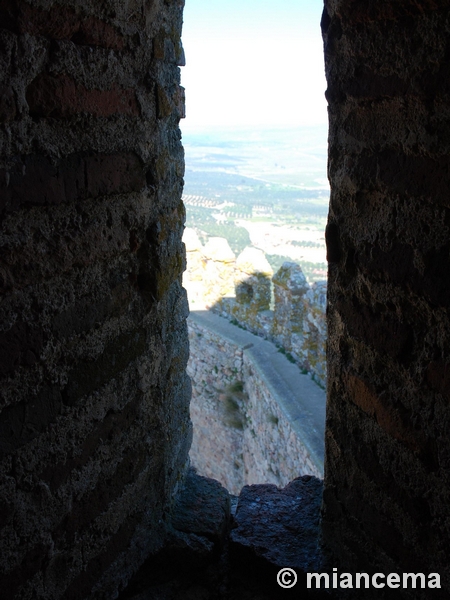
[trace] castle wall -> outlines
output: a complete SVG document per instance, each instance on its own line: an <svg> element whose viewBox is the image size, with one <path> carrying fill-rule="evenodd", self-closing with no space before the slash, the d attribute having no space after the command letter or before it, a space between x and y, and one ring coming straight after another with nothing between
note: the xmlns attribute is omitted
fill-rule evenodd
<svg viewBox="0 0 450 600"><path fill-rule="evenodd" d="M262 251L248 246L236 259L225 238L211 238L203 247L194 230L187 228L183 236L187 251L187 269L183 277L183 284L187 290L191 309L208 308L254 333L272 341L283 349L293 361L306 371L322 386L326 386L326 305L327 281L320 281L309 285L298 263L286 262L275 275Z"/></svg>
<svg viewBox="0 0 450 600"><path fill-rule="evenodd" d="M324 505L324 536L347 571L371 568L381 572L440 572L444 598L449 588L448 541L450 537L450 442L449 383L450 348L449 239L450 205L448 161L450 149L448 55L450 12L447 2L355 2L351 0L326 0L323 22L330 122L329 149L329 173L331 184L331 204L326 236L329 262L328 291L328 392ZM428 597L426 591L414 590L413 598Z"/></svg>
<svg viewBox="0 0 450 600"><path fill-rule="evenodd" d="M164 542L166 513L185 470L190 439L189 404L190 386L184 370L188 355L186 322L187 302L180 283L184 260L181 239L185 212L181 201L183 158L178 122L184 111L178 64L183 62L180 40L182 1L146 0L95 2L88 0L62 2L13 0L0 3L0 485L0 594L3 600L113 598L148 554Z"/></svg>
<svg viewBox="0 0 450 600"><path fill-rule="evenodd" d="M178 122L184 111L177 64L183 61L180 43L182 0L79 1L7 0L0 2L0 297L0 591L3 599L112 598L149 553L162 545L171 499L183 477L189 444L186 303L179 276L183 268L181 195L183 162ZM331 205L328 229L328 402L323 537L346 572L358 570L440 572L444 598L450 585L448 555L450 490L449 393L449 137L448 47L450 12L445 0L327 1L323 21L330 121L329 173L331 181Z"/></svg>
<svg viewBox="0 0 450 600"><path fill-rule="evenodd" d="M259 483L273 483L282 487L294 478L304 474L323 477L323 423L317 441L311 439L311 427L306 426L302 429L295 425L296 419L303 421L304 417L301 406L288 413L285 405L293 402L288 390L284 398L271 384L269 375L253 350L253 340L272 346L229 324L228 328L237 330L231 335L224 333L214 323L206 324L195 312L188 320L190 351L188 370L192 383L191 416L194 430L193 441L190 454L192 464L200 474L218 479L231 493L238 494L244 485ZM307 376L298 374L314 389L320 413L324 412L325 397L323 393ZM298 373L298 368L290 363L273 348L273 352L285 363L286 377L289 377L289 367ZM213 315L217 321L227 321Z"/></svg>
<svg viewBox="0 0 450 600"><path fill-rule="evenodd" d="M194 432L193 440L190 452L191 463L201 474L219 480L231 493L238 494L244 483L243 447L242 430L243 426L242 405L242 398L232 392L233 388L238 391L243 381L243 348L220 335L189 319L188 323L190 354L188 365L188 373L192 382L192 395L190 409Z"/></svg>

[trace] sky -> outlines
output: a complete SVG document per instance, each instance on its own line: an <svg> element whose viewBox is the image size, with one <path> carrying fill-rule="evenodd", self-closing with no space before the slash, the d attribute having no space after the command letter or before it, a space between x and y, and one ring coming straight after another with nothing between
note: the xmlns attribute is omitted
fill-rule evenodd
<svg viewBox="0 0 450 600"><path fill-rule="evenodd" d="M204 129L249 126L292 126L324 124L328 121L324 94L326 88L320 22L323 0L186 0L182 40L186 57L186 66L182 68L182 84L186 89L186 106L187 116L181 126L186 132Z"/></svg>

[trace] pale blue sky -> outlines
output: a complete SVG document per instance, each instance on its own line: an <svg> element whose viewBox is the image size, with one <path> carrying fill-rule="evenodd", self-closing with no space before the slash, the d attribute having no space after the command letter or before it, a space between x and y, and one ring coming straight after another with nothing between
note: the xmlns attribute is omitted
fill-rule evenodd
<svg viewBox="0 0 450 600"><path fill-rule="evenodd" d="M253 125L307 125L327 122L322 41L320 31L320 22L323 0L186 0L184 13L183 40L187 64L182 69L182 84L186 89L187 118L182 124L183 129L189 131L211 127Z"/></svg>

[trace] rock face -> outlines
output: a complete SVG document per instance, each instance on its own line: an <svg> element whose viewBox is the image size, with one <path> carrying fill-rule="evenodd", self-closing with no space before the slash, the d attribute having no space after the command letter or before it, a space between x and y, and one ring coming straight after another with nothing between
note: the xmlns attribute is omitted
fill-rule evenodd
<svg viewBox="0 0 450 600"><path fill-rule="evenodd" d="M150 552L159 549L165 540L166 516L186 469L191 430L188 410L190 387L185 371L188 354L186 296L182 288L184 207L181 202L183 158L178 121L183 111L179 74L182 9L180 2L67 1L62 3L14 0L0 3L0 257L0 594L2 599L113 598Z"/></svg>
<svg viewBox="0 0 450 600"><path fill-rule="evenodd" d="M448 170L450 130L448 84L448 37L450 29L450 11L447 2L355 2L351 0L326 0L322 24L324 36L330 122L329 173L331 184L331 203L326 236L329 265L328 290L328 391L324 504L324 535L345 570L371 569L381 572L440 572L442 589L435 592L446 599L450 585L448 542L450 538L450 422L449 399L450 288L448 284L449 261L450 179ZM430 590L410 590L414 598L430 598Z"/></svg>

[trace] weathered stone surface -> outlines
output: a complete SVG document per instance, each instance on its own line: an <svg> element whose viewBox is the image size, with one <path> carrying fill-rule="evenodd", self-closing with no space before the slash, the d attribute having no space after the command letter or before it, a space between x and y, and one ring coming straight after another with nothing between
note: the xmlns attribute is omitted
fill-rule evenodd
<svg viewBox="0 0 450 600"><path fill-rule="evenodd" d="M296 365L290 363L272 344L234 326L211 312L195 312L188 320L190 347L188 370L192 383L191 416L194 428L193 442L190 453L191 461L200 473L220 480L231 493L238 494L243 486L264 481L282 486L301 474L323 475L323 446L325 411L325 393L306 376L302 375Z"/></svg>
<svg viewBox="0 0 450 600"><path fill-rule="evenodd" d="M235 268L236 258L225 238L211 237L202 250L202 255L204 256L202 280L203 285L202 290L203 300L206 306L214 306L221 298L234 295L234 286L233 279ZM205 279L212 284L205 287L204 283Z"/></svg>
<svg viewBox="0 0 450 600"><path fill-rule="evenodd" d="M205 256L209 259L220 262L227 263L235 264L235 256L228 243L225 238L215 237L211 237L205 245L203 249Z"/></svg>
<svg viewBox="0 0 450 600"><path fill-rule="evenodd" d="M239 513L235 527L220 554L212 550L213 544L204 537L191 533L173 532L162 551L147 561L120 596L120 600L254 600L282 600L291 592L291 597L326 598L333 597L320 591L305 589L304 570L322 567L319 547L317 542L321 489L321 481L304 477L289 484L284 490L265 485L245 487L239 499ZM291 590L281 589L275 580L280 563L284 566L292 562L292 555L297 553L298 547L306 554L293 561L293 566L299 574L298 585ZM183 524L186 530L192 525L198 530L209 530L210 514L201 512L201 503L193 503L195 522L189 517ZM209 488L205 495L211 500L211 480L203 480L201 487ZM198 482L193 481L187 484L193 490L198 489ZM275 557L274 542L279 549L280 555ZM285 546L279 543L279 536L284 536ZM215 498L223 505L223 495ZM268 545L272 546L267 555L264 551ZM256 503L260 509L258 515L254 509ZM201 497L206 497L202 490Z"/></svg>
<svg viewBox="0 0 450 600"><path fill-rule="evenodd" d="M271 266L267 260L263 251L252 247L246 247L236 260L236 264L238 271L249 276L254 275L259 275L271 277L273 273Z"/></svg>
<svg viewBox="0 0 450 600"><path fill-rule="evenodd" d="M449 331L449 176L450 130L448 94L448 36L450 32L450 12L448 2L427 1L356 2L352 0L327 0L322 21L330 119L329 144L330 209L327 236L329 267L328 290L328 390L323 533L337 561L346 571L440 573L442 589L435 592L446 598L450 584L448 559L450 482L448 469L450 459L448 395ZM429 598L430 590L399 591L399 597ZM378 597L374 589L366 598Z"/></svg>
<svg viewBox="0 0 450 600"><path fill-rule="evenodd" d="M223 544L230 525L230 499L227 490L217 481L198 475L192 468L187 474L183 488L178 494L171 521L173 529L186 533L192 533L206 538L221 546Z"/></svg>
<svg viewBox="0 0 450 600"><path fill-rule="evenodd" d="M178 122L183 104L175 48L179 48L183 6L178 2L123 2L8 0L0 2L0 553L0 596L5 600L114 599L150 553L161 549L169 528L166 519L187 469L191 430L189 415L190 383L185 371L188 355L186 294L180 285L185 253L181 238L185 216L181 200L184 164ZM170 112L158 118L156 91L158 85L170 98ZM163 30L168 50L161 59L153 56L153 41Z"/></svg>
<svg viewBox="0 0 450 600"><path fill-rule="evenodd" d="M309 286L303 273L299 265L291 262L285 262L275 275L271 278L274 285L289 291L293 294L300 296L307 292L309 288Z"/></svg>
<svg viewBox="0 0 450 600"><path fill-rule="evenodd" d="M186 477L183 487L179 492L174 506L171 512L171 526L163 550L144 563L120 598L124 600L133 598L135 600L166 599L188 597L200 597L209 598L212 591L224 586L225 578L223 560L224 547L227 543L230 524L230 498L228 493L217 481L197 475L191 468Z"/></svg>
<svg viewBox="0 0 450 600"><path fill-rule="evenodd" d="M195 231L188 228L183 235L187 250L187 270L183 278L183 284L187 288L191 310L211 309L252 332L273 341L287 352L293 360L310 373L320 385L326 386L326 363L325 350L327 333L326 322L326 282L316 282L310 286L306 280L300 266L294 263L286 262L274 276L271 268L263 252L255 248L246 248L236 260L225 238L211 238L204 248ZM274 297L273 311L270 309L272 290Z"/></svg>
<svg viewBox="0 0 450 600"><path fill-rule="evenodd" d="M270 301L271 285L270 281L273 271L268 262L263 251L254 248L246 247L236 260L235 284L236 296L236 311L245 313L241 316L242 320L251 322L256 320L256 314L269 309L270 305Z"/></svg>
<svg viewBox="0 0 450 600"><path fill-rule="evenodd" d="M139 116L139 110L134 89L121 89L115 86L110 90L89 90L83 85L66 76L53 76L44 74L39 76L28 87L26 97L29 107L31 116L43 117L62 118L84 113L89 113L96 117L106 117L117 114Z"/></svg>
<svg viewBox="0 0 450 600"><path fill-rule="evenodd" d="M235 526L231 533L231 552L243 557L253 555L266 561L270 564L279 567L289 567L304 572L320 570L322 558L319 544L320 528L320 510L322 498L322 480L307 475L294 480L282 489L268 484L245 486L240 494L235 516Z"/></svg>

